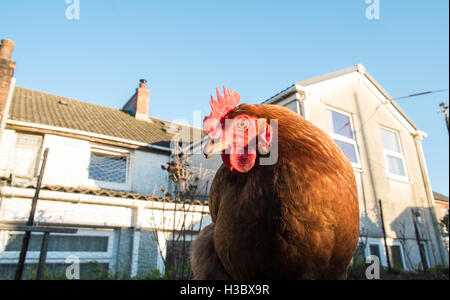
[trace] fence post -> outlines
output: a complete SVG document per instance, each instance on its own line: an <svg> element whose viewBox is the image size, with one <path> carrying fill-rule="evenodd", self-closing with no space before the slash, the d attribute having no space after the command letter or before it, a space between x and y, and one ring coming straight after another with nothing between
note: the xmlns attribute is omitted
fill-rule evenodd
<svg viewBox="0 0 450 300"><path fill-rule="evenodd" d="M48 243L50 232L45 232L43 236L43 237L40 254L39 262L36 279L38 280L42 280L43 271L44 271L45 264L47 253L48 247Z"/></svg>
<svg viewBox="0 0 450 300"><path fill-rule="evenodd" d="M32 200L32 205L28 221L26 225L29 226L33 226L35 213L41 185L44 173L49 150L47 147L44 152L43 162L42 163L34 196ZM26 231L24 235L18 264L15 275L15 280L21 280L22 278L25 261L26 256L31 235L31 231Z"/></svg>

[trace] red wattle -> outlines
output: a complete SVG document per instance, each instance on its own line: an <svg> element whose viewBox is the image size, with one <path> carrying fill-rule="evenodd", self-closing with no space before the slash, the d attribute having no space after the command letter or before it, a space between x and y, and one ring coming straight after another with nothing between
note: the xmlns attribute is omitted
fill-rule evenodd
<svg viewBox="0 0 450 300"><path fill-rule="evenodd" d="M231 167L240 173L246 173L252 169L255 163L256 159L256 154L229 154L229 159Z"/></svg>

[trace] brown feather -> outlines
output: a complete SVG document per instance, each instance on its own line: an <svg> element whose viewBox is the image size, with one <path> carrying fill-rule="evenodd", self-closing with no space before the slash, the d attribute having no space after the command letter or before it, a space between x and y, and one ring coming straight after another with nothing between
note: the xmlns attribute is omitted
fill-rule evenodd
<svg viewBox="0 0 450 300"><path fill-rule="evenodd" d="M347 268L356 246L359 232L359 213L355 178L351 164L339 148L328 135L311 123L284 107L269 105L256 105L242 104L227 117L230 118L242 114L261 118L278 120L278 162L271 166L256 165L247 173L233 174L223 164L217 172L211 187L209 202L214 229L214 249L223 267L233 279L340 279L345 278Z"/></svg>
<svg viewBox="0 0 450 300"><path fill-rule="evenodd" d="M210 224L204 228L196 239L191 246L191 266L192 270L195 275L194 279L199 280L215 279L216 280L229 280L230 277L225 270L217 256L214 246L214 224Z"/></svg>

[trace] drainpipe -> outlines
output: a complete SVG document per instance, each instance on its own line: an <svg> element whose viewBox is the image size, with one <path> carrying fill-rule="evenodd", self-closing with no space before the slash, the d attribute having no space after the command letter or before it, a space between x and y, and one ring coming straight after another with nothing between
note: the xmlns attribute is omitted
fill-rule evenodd
<svg viewBox="0 0 450 300"><path fill-rule="evenodd" d="M132 223L133 231L132 245L131 252L131 271L130 275L132 278L137 276L138 272L139 254L139 249L141 233L141 228L139 220L140 215L140 211L139 207L137 207L133 209L133 219Z"/></svg>
<svg viewBox="0 0 450 300"><path fill-rule="evenodd" d="M139 261L139 249L141 234L141 228L136 226L133 230L132 246L131 255L131 269L130 276L133 278L137 276L138 275Z"/></svg>
<svg viewBox="0 0 450 300"><path fill-rule="evenodd" d="M436 239L438 243L439 253L441 258L441 262L446 265L450 264L449 263L448 258L448 253L445 248L443 238L441 234L438 221L435 210L435 204L432 190L427 170L426 163L422 147L421 141L427 135L423 132L417 131L414 137L415 144L418 155L420 167L424 184L425 186L426 193L428 205L430 209L430 215L431 213L433 227Z"/></svg>

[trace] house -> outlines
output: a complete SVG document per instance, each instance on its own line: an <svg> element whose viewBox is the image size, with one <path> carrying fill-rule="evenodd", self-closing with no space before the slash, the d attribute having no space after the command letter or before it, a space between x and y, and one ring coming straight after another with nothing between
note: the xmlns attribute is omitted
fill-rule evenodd
<svg viewBox="0 0 450 300"><path fill-rule="evenodd" d="M389 95L366 70L362 64L350 68L297 82L262 103L285 106L313 123L327 133L343 151L353 165L358 188L361 222L360 246L357 252L361 251L363 256L374 255L378 256L382 265L387 266L389 261L392 266L408 270L419 269L435 265L448 264L448 253L445 248L440 235L435 210L435 201L429 180L421 143L426 134L418 129L415 125ZM192 162L215 171L222 163L219 155L206 161L200 151L201 143L197 142L193 146ZM383 234L383 223L386 234Z"/></svg>
<svg viewBox="0 0 450 300"><path fill-rule="evenodd" d="M435 201L436 214L439 221L441 222L448 213L449 211L449 199L448 197L436 192L433 192L434 197ZM445 243L447 248L447 252L449 249L449 241L448 232L444 232L445 237L444 238Z"/></svg>
<svg viewBox="0 0 450 300"><path fill-rule="evenodd" d="M168 241L176 238L174 232L179 232L180 218L184 218L185 224L190 230L188 239L192 239L203 218L207 219L208 208L198 201L188 203L175 199L170 199L161 192L161 188L169 185L168 173L160 167L172 159L171 143L182 141L191 142L200 137L201 130L148 116L150 93L147 82L143 79L134 93L121 109L116 109L45 93L17 86L13 75L16 63L11 60L14 43L3 39L0 49L0 224L24 225L28 217L43 159L44 150L49 148L35 219L37 225L77 228L77 234L54 234L50 236L47 263L60 271L67 265L66 258L75 255L82 271L92 261L102 264L110 271L115 271L133 276L150 272L157 269L164 273L164 258L176 251ZM11 278L17 264L23 233L4 230L0 232L0 279ZM26 264L33 265L38 262L41 234L32 234ZM179 206L190 205L184 215L178 212ZM172 218L165 218L168 211Z"/></svg>
<svg viewBox="0 0 450 300"><path fill-rule="evenodd" d="M449 206L449 199L448 197L436 192L433 192L434 197L435 201L436 213L439 220L441 220L448 214Z"/></svg>

